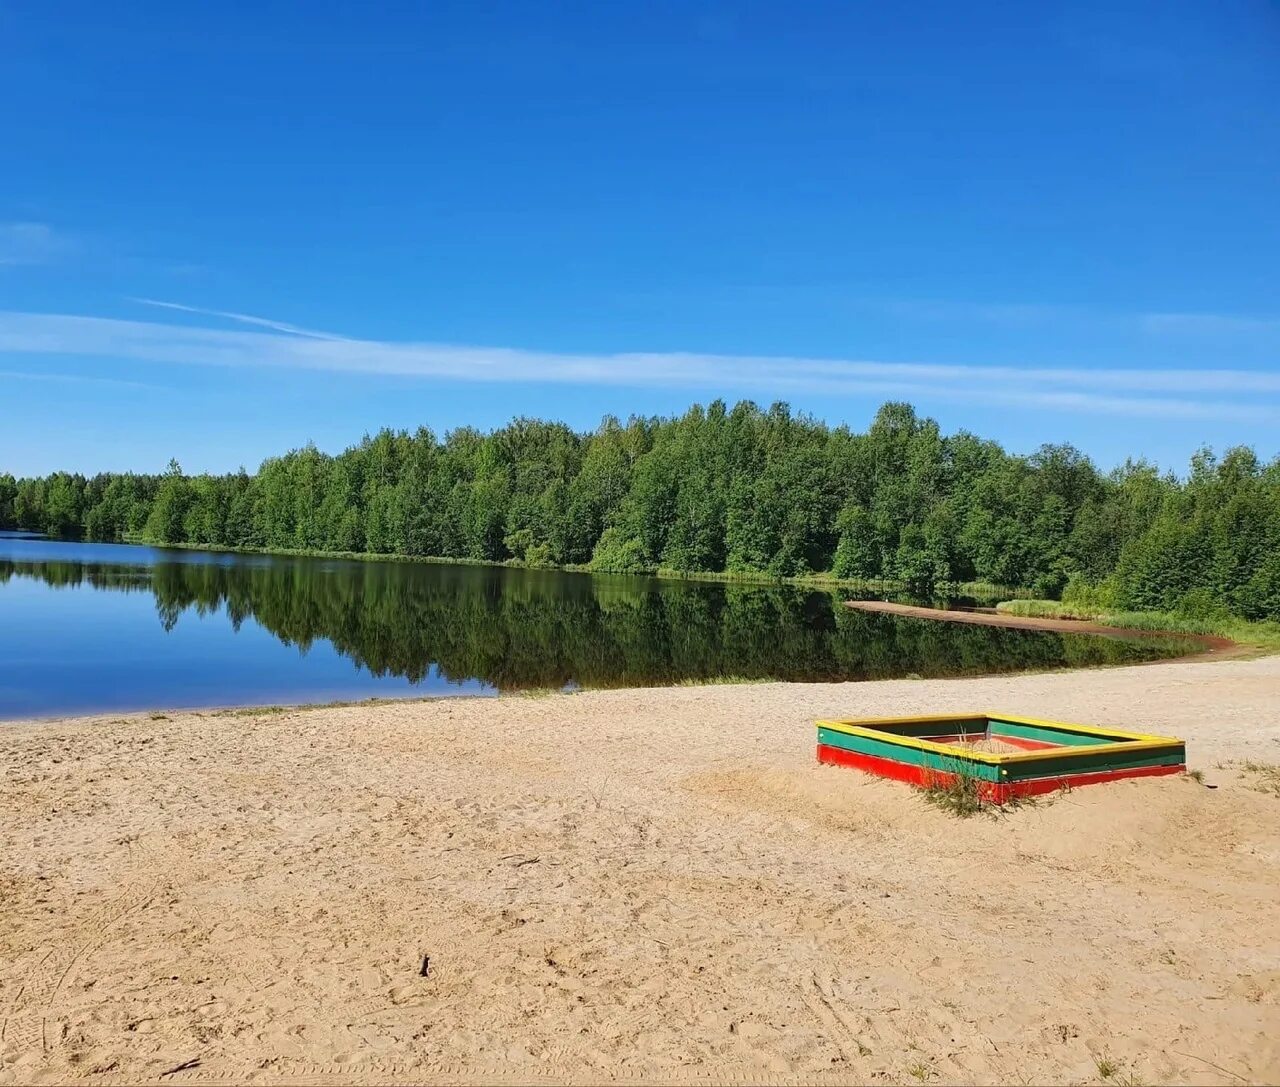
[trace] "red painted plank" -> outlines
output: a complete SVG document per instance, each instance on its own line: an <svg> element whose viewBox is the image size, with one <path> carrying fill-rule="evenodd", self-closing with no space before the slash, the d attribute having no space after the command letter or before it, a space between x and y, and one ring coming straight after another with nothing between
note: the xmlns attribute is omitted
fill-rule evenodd
<svg viewBox="0 0 1280 1087"><path fill-rule="evenodd" d="M978 781L979 793L984 800L1003 804L1014 797L1028 797L1052 793L1066 786L1072 788L1132 778L1164 775L1185 772L1185 764L1137 767L1117 770L1069 774L1058 776L1030 779L1009 783ZM818 744L817 757L820 763L854 768L869 773L919 786L950 783L954 776L945 772Z"/></svg>
<svg viewBox="0 0 1280 1087"><path fill-rule="evenodd" d="M971 744L990 739L998 741L1020 749L1029 750L1058 749L1065 745L1017 736L994 733L984 733L972 732L943 735L930 735L919 738L930 742L946 744Z"/></svg>
<svg viewBox="0 0 1280 1087"><path fill-rule="evenodd" d="M923 736L919 738L933 743L952 744L971 744L990 739L996 740L1017 748L1027 750L1058 749L1065 745L1022 737L993 733L972 732L951 734Z"/></svg>
<svg viewBox="0 0 1280 1087"><path fill-rule="evenodd" d="M918 785L924 784L925 768L875 756L862 754L823 744L818 744L817 749L818 762L853 768L881 776Z"/></svg>
<svg viewBox="0 0 1280 1087"><path fill-rule="evenodd" d="M879 776L906 782L917 786L934 785L948 785L957 775L927 767L899 762L891 759L853 752L820 743L817 747L817 759L823 763L854 768ZM983 799L1002 803L1001 797L1007 793L1008 786L994 782L975 779L978 783L979 794Z"/></svg>
<svg viewBox="0 0 1280 1087"><path fill-rule="evenodd" d="M1029 779L1000 786L1010 796L1033 796L1051 793L1066 785L1072 788L1094 784L1101 784L1122 779L1173 774L1185 772L1185 764L1125 768L1118 770L1070 774L1061 776Z"/></svg>
<svg viewBox="0 0 1280 1087"><path fill-rule="evenodd" d="M992 738L1014 747L1027 750L1057 749L1065 747L1064 745L1017 736L994 733Z"/></svg>

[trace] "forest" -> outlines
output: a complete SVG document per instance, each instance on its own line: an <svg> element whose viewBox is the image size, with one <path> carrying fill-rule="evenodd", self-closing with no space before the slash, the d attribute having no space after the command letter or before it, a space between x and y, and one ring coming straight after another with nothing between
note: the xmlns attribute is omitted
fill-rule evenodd
<svg viewBox="0 0 1280 1087"><path fill-rule="evenodd" d="M562 424L521 418L487 434L465 426L445 434L384 430L335 456L311 446L266 460L255 474L186 475L174 460L162 474L56 472L36 479L0 474L0 527L89 540L125 540L241 549L396 555L635 572L660 571L895 581L918 593L975 581L1109 607L1280 619L1280 458L1265 462L1246 447L1196 453L1184 478L1137 459L1105 474L1070 444L1047 444L1024 456L964 431L948 435L906 403L886 403L863 433L774 406L715 402L671 418L607 418L589 434Z"/></svg>

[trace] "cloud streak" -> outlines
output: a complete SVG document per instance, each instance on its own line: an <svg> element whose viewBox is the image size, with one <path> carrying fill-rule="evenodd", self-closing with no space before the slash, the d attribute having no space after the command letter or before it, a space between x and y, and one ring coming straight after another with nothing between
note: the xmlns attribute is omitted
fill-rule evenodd
<svg viewBox="0 0 1280 1087"><path fill-rule="evenodd" d="M301 328L291 324L240 313L208 309L177 303L146 298L133 298L131 301L144 305L192 314L219 318L265 328L284 333L323 340L346 341L346 337L334 334Z"/></svg>
<svg viewBox="0 0 1280 1087"><path fill-rule="evenodd" d="M976 324L1011 329L1069 325L1111 332L1136 333L1155 340L1251 340L1255 345L1280 347L1280 317L1204 312L1148 312L1130 313L1061 304L972 302L941 299L862 296L852 300L855 306L902 319L943 324Z"/></svg>
<svg viewBox="0 0 1280 1087"><path fill-rule="evenodd" d="M1280 421L1280 374L1253 370L1171 369L1086 369L889 362L870 360L680 353L571 354L496 347L354 339L254 316L148 300L149 305L198 316L214 317L253 327L229 329L59 314L0 312L0 351L28 355L50 354L150 364L272 369L473 382L523 382L606 386L689 387L721 393L732 389L767 398L798 393L893 396L972 401L1139 418Z"/></svg>
<svg viewBox="0 0 1280 1087"><path fill-rule="evenodd" d="M53 263L73 250L75 246L71 239L44 223L19 221L0 223L0 266L40 265Z"/></svg>
<svg viewBox="0 0 1280 1087"><path fill-rule="evenodd" d="M155 384L127 379L78 374L0 370L0 380L17 380L71 384L89 384L152 390L166 388Z"/></svg>
<svg viewBox="0 0 1280 1087"><path fill-rule="evenodd" d="M1141 326L1148 333L1160 335L1188 335L1218 337L1260 336L1276 337L1280 332L1280 319L1237 315L1205 313L1147 313L1139 318Z"/></svg>

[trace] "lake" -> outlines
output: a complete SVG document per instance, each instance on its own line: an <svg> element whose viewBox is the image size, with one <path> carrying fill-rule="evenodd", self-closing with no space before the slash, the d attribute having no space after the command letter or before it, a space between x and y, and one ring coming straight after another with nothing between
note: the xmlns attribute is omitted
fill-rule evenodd
<svg viewBox="0 0 1280 1087"><path fill-rule="evenodd" d="M1130 662L1187 652L1187 644L1171 639L1134 640L1007 630L855 612L841 605L841 595L788 586L713 583L479 566L244 555L63 541L0 532L0 719L161 708L278 704L404 696L477 695L541 688L645 686L731 677L812 681L946 676Z"/></svg>

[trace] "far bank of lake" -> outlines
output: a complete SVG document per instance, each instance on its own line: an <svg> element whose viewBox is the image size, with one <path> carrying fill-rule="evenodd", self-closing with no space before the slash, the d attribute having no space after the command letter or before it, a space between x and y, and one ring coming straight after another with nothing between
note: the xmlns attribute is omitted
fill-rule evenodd
<svg viewBox="0 0 1280 1087"><path fill-rule="evenodd" d="M859 613L840 606L845 594L796 585L695 581L484 566L259 555L61 541L0 533L0 719L155 708L318 702L342 699L484 694L566 687L605 688L751 680L819 681L948 676L1134 662L1180 655L1192 647L1176 639L1132 639L944 625L921 619Z"/></svg>

